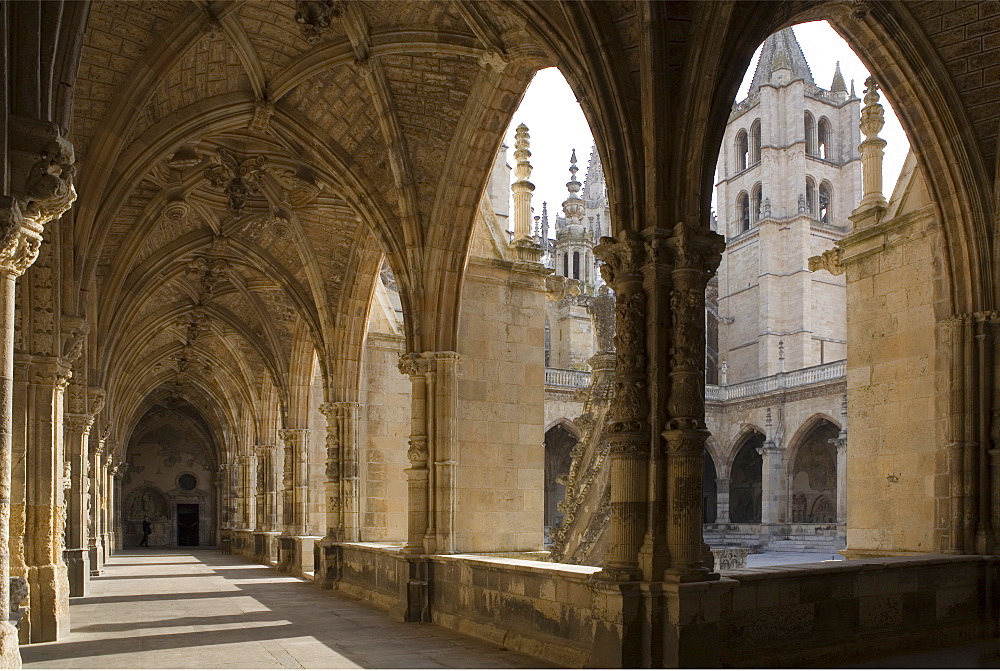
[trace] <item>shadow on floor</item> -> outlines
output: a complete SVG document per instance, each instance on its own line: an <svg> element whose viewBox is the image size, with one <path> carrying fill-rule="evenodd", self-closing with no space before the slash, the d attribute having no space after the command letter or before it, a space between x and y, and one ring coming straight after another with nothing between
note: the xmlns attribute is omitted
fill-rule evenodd
<svg viewBox="0 0 1000 671"><path fill-rule="evenodd" d="M243 558L203 549L191 553L186 549L155 556L181 556L194 559L212 572L150 575L103 575L92 580L142 580L146 577L205 578L214 575L226 579L226 588L219 591L97 596L72 598L70 606L87 606L87 612L102 604L147 603L154 613L160 601L244 598L261 610L218 615L167 617L153 621L94 623L72 628L71 639L21 648L25 665L56 662L60 667L71 667L76 659L91 667L105 657L109 666L120 661L111 657L122 655L121 661L138 663L138 654L152 652L156 665L207 667L213 660L197 649L253 643L262 644L273 657L268 666L298 667L307 665L322 668L343 666L346 661L365 668L508 668L516 665L539 668L548 664L430 624L403 624L390 620L386 612L373 605L330 592L320 592L309 582L276 572L273 568L250 564ZM185 567L193 561L149 563L129 561L130 557L149 556L144 551L126 551L116 554L107 565L108 570L156 565ZM72 641L73 634L89 636L103 633L110 635L99 640ZM246 666L257 661L234 655L230 665ZM188 630L159 633L154 630L177 627ZM221 627L199 632L194 627ZM299 650L304 661L298 662Z"/></svg>

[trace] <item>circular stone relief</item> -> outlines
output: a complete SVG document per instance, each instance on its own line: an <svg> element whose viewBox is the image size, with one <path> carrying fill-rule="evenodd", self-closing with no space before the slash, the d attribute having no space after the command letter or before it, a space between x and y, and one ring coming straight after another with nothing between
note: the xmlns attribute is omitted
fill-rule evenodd
<svg viewBox="0 0 1000 671"><path fill-rule="evenodd" d="M182 489L188 491L195 489L197 485L197 480L193 474L184 473L178 479L178 486Z"/></svg>

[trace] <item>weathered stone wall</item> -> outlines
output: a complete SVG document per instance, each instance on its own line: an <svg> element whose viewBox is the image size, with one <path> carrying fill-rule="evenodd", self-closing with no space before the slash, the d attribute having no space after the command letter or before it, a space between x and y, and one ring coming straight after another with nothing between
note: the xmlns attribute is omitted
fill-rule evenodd
<svg viewBox="0 0 1000 671"><path fill-rule="evenodd" d="M947 365L937 366L936 355L948 347L935 332L936 320L947 315L946 262L945 240L912 155L905 166L889 208L880 222L863 227L842 242L848 285L848 393L849 397L848 500L848 551L863 553L927 552L946 549L943 536L949 515L947 471L948 383L940 384L935 375L947 371Z"/></svg>
<svg viewBox="0 0 1000 671"><path fill-rule="evenodd" d="M591 616L591 597L588 579L598 568L547 564L543 562L453 555L435 557L433 566L434 586L431 608L433 623L499 644L507 648L535 656L559 666L582 667L588 660L594 632Z"/></svg>
<svg viewBox="0 0 1000 671"><path fill-rule="evenodd" d="M935 555L925 558L885 558L876 560L802 565L789 568L753 569L729 572L721 584L718 660L708 662L714 666L804 667L842 663L908 648L934 647L997 634L997 601L991 597L1000 566L996 559ZM701 607L686 613L688 622L711 620L710 608Z"/></svg>
<svg viewBox="0 0 1000 671"><path fill-rule="evenodd" d="M360 443L361 511L360 538L364 541L401 541L406 538L407 486L404 470L410 466L406 456L407 441L410 431L410 381L398 368L399 355L405 351L402 337L387 333L377 333L369 331L365 352L363 389L362 434Z"/></svg>
<svg viewBox="0 0 1000 671"><path fill-rule="evenodd" d="M485 552L541 549L542 542L544 469L543 434L544 393L544 288L541 273L521 270L508 261L471 260L463 292L463 312L459 337L459 350L462 356L457 393L458 400L456 430L457 446L456 550Z"/></svg>
<svg viewBox="0 0 1000 671"><path fill-rule="evenodd" d="M701 643L704 666L771 667L834 665L895 652L902 647L934 647L997 634L998 601L993 587L1000 576L1000 562L995 558L930 555L919 558L899 557L729 571L722 580L682 586L677 621ZM593 595L588 581L597 568L505 558L464 555L432 555L422 576L413 564L397 548L372 543L341 544L337 590L386 608L394 617L424 620L540 658L556 666L579 667L587 664L594 644Z"/></svg>

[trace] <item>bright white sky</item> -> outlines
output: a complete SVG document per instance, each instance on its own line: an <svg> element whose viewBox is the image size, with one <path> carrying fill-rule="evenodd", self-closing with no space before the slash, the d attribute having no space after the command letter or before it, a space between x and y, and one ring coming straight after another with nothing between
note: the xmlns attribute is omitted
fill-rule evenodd
<svg viewBox="0 0 1000 671"><path fill-rule="evenodd" d="M556 214L560 214L562 201L567 197L566 183L569 179L569 160L572 149L577 149L580 182L584 180L593 142L591 131L570 87L556 68L546 68L536 74L509 126L504 141L509 147L508 163L513 165L514 132L518 124L524 123L529 127L532 171L531 181L535 184L533 203L536 215L541 213L542 201L547 201L551 225ZM837 60L849 89L853 78L858 98L863 97L864 83L869 75L868 71L842 38L824 21L796 25L793 29L818 86L830 88ZM884 193L888 199L910 146L883 91L882 102L886 109L886 124L880 136L887 141L884 169ZM746 97L759 54L758 48L737 96L738 101Z"/></svg>

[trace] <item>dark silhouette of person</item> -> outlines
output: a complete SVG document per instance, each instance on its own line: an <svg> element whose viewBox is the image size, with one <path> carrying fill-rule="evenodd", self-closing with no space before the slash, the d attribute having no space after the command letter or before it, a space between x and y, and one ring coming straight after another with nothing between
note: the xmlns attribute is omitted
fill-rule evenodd
<svg viewBox="0 0 1000 671"><path fill-rule="evenodd" d="M148 547L148 538L152 530L150 524L148 520L144 519L142 525L142 538L139 544L140 547Z"/></svg>

